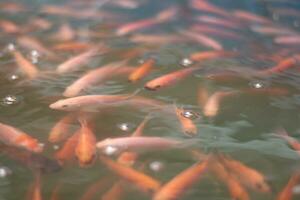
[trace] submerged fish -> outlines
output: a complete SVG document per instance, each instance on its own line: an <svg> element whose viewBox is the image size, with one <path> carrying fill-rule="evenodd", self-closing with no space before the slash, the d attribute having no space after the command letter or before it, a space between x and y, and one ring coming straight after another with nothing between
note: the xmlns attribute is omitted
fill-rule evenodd
<svg viewBox="0 0 300 200"><path fill-rule="evenodd" d="M292 176L289 180L287 184L283 189L278 195L276 199L277 200L292 200L293 196L293 189L300 181L300 174L298 173L293 175Z"/></svg>
<svg viewBox="0 0 300 200"><path fill-rule="evenodd" d="M38 68L23 56L19 51L16 50L12 52L12 53L18 66L24 74L30 78L31 79L36 78L39 73L39 72Z"/></svg>
<svg viewBox="0 0 300 200"><path fill-rule="evenodd" d="M128 81L135 82L141 79L149 73L152 69L154 64L155 64L155 60L151 58L148 59L142 64L131 73L130 74L128 78L130 80Z"/></svg>

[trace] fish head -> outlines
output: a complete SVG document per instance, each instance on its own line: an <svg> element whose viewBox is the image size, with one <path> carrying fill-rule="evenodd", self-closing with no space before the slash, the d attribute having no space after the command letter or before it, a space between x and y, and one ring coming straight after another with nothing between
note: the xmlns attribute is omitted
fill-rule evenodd
<svg viewBox="0 0 300 200"><path fill-rule="evenodd" d="M75 100L72 98L68 98L70 99L65 99L59 100L49 105L51 106L48 106L52 109L58 110L69 111L75 111L80 110L81 104L80 104Z"/></svg>
<svg viewBox="0 0 300 200"><path fill-rule="evenodd" d="M151 82L146 83L145 88L149 90L153 90L153 91L158 89L162 86L161 85L154 81L149 81Z"/></svg>

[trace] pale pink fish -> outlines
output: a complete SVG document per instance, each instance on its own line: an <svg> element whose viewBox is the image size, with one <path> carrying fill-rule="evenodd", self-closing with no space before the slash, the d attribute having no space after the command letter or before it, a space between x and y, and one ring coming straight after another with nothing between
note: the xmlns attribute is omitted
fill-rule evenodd
<svg viewBox="0 0 300 200"><path fill-rule="evenodd" d="M129 39L133 42L146 44L153 45L162 45L176 42L183 41L184 39L176 35L162 34L155 34L157 35L151 34L135 34Z"/></svg>
<svg viewBox="0 0 300 200"><path fill-rule="evenodd" d="M116 35L120 36L128 34L138 30L148 28L154 25L155 25L166 22L167 21L173 18L177 12L177 8L175 7L171 7L167 9L160 12L155 16L151 18L144 19L132 22L130 22L119 27L116 31Z"/></svg>
<svg viewBox="0 0 300 200"><path fill-rule="evenodd" d="M237 10L233 12L233 15L240 19L244 21L255 23L262 23L264 24L269 23L273 23L270 20L262 16L256 15L256 14L245 11L239 10Z"/></svg>
<svg viewBox="0 0 300 200"><path fill-rule="evenodd" d="M38 68L23 56L19 51L16 50L12 52L12 53L15 59L15 61L19 68L28 78L32 79L38 76L39 72Z"/></svg>
<svg viewBox="0 0 300 200"><path fill-rule="evenodd" d="M31 50L35 50L42 54L43 54L52 59L56 58L56 55L46 47L39 41L36 38L28 36L21 36L17 38L17 43L21 46L27 49Z"/></svg>
<svg viewBox="0 0 300 200"><path fill-rule="evenodd" d="M73 57L72 57L61 64L56 68L56 72L60 74L68 73L71 72L76 71L83 67L84 65L88 64L91 60L91 59L97 55L100 55L106 52L106 51L105 47L101 47L97 48L94 48L80 54Z"/></svg>
<svg viewBox="0 0 300 200"><path fill-rule="evenodd" d="M3 32L10 34L20 33L21 31L21 30L18 25L11 21L6 20L2 19L1 21L0 19L0 30L1 28Z"/></svg>
<svg viewBox="0 0 300 200"><path fill-rule="evenodd" d="M199 33L203 34L203 33L207 35L211 35L219 37L232 39L237 40L242 38L243 37L242 35L229 30L224 30L223 28L219 27L207 26L209 25L207 25L198 24L191 27L191 30L196 32Z"/></svg>
<svg viewBox="0 0 300 200"><path fill-rule="evenodd" d="M255 25L257 26L251 26L250 29L254 32L259 33L265 35L289 35L294 33L294 31L288 29L283 27L266 26L259 26ZM285 37L290 37L288 36L282 36Z"/></svg>
<svg viewBox="0 0 300 200"><path fill-rule="evenodd" d="M288 36L279 36L275 38L274 39L274 43L278 44L289 45L299 45L300 43L300 35L292 35Z"/></svg>
<svg viewBox="0 0 300 200"><path fill-rule="evenodd" d="M66 41L70 41L74 39L76 35L75 29L74 31L73 28L67 23L63 24L62 24L57 31L57 32L52 35L52 39L65 42Z"/></svg>
<svg viewBox="0 0 300 200"><path fill-rule="evenodd" d="M50 105L49 107L56 110L71 111L78 111L97 112L101 109L108 107L118 106L129 105L133 107L142 108L148 107L149 108L161 108L165 105L163 103L157 100L143 97L139 96L135 96L135 94L125 94L121 95L88 95L75 97L59 100Z"/></svg>
<svg viewBox="0 0 300 200"><path fill-rule="evenodd" d="M214 39L203 34L193 32L185 31L180 31L180 32L182 35L187 37L194 41L195 41L204 46L217 50L222 50L223 48L222 44L217 41Z"/></svg>
<svg viewBox="0 0 300 200"><path fill-rule="evenodd" d="M209 117L213 117L217 115L220 109L220 105L222 101L225 97L231 96L237 94L237 92L235 91L218 91L216 92L210 96L206 102L206 103L203 108L203 112L205 116Z"/></svg>
<svg viewBox="0 0 300 200"><path fill-rule="evenodd" d="M174 139L158 137L152 137L141 136L137 137L127 137L111 138L105 139L101 141L96 144L96 147L101 150L105 150L106 148L111 147L116 148L119 152L128 151L137 152L146 151L150 151L165 150L178 147L181 143L180 141Z"/></svg>
<svg viewBox="0 0 300 200"><path fill-rule="evenodd" d="M78 79L69 86L66 89L63 94L66 97L72 97L77 96L84 93L84 92L92 86L102 84L106 81L115 76L121 75L123 74L125 75L131 73L135 68L124 66L127 62L115 62L105 66L92 70L88 72L80 78Z"/></svg>
<svg viewBox="0 0 300 200"><path fill-rule="evenodd" d="M220 15L226 17L232 17L230 13L225 10L214 5L205 0L190 0L190 5L191 3L192 8L203 11L208 12L209 12Z"/></svg>
<svg viewBox="0 0 300 200"><path fill-rule="evenodd" d="M40 153L43 149L38 140L32 137L26 133L18 129L6 124L0 123L0 141L9 146L13 146L23 148L29 151Z"/></svg>
<svg viewBox="0 0 300 200"><path fill-rule="evenodd" d="M206 15L202 15L200 16L199 16L195 19L198 21L210 24L215 25L226 27L226 28L239 29L241 28L241 24L240 24L236 22L220 18L221 17L217 17Z"/></svg>

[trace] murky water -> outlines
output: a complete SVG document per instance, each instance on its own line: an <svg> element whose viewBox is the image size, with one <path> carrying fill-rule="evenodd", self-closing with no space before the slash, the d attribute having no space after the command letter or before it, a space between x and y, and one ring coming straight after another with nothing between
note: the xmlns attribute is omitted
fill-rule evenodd
<svg viewBox="0 0 300 200"><path fill-rule="evenodd" d="M16 24L16 29L9 29L4 22L0 23L1 34L0 45L0 121L22 130L40 141L45 146L42 155L54 160L55 152L63 148L64 142L52 143L48 141L50 129L68 112L51 109L49 105L60 99L66 98L62 94L69 85L88 71L110 63L127 59L127 66L137 67L150 58L155 58L154 69L143 79L134 83L128 82L128 74L112 77L101 84L87 88L82 95L95 94L131 94L153 99L164 103L164 109L150 109L146 107L125 105L113 107L105 106L100 109L94 109L93 129L98 141L108 138L129 136L150 112L151 118L146 124L143 132L145 136L156 136L184 141L183 147L161 151L147 151L140 154L133 168L156 179L162 183L166 183L182 171L198 162L190 153L191 149L207 154L226 154L263 174L271 188L271 192L263 193L246 188L251 199L260 200L275 199L299 168L299 153L289 145L287 141L278 136L278 130L284 129L296 140L300 141L299 88L300 81L299 70L300 65L299 52L300 1L292 0L221 0L206 1L222 10L223 14L213 9L199 8L187 0L170 0L158 1L142 0L110 1L98 0L32 1L26 0L13 2L2 0L0 4L0 18ZM88 167L80 167L77 160L73 159L56 172L42 174L41 179L42 199L61 199L65 200L78 199L100 199L120 179L97 159ZM3 152L0 156L0 200L39 199L31 197L30 187L35 179L36 170L32 170ZM186 189L183 196L177 198L186 200L207 199L219 200L231 199L227 186L211 173L206 171L201 179ZM57 66L72 57L100 45L106 45L108 53L95 56L78 70L61 74L55 73ZM174 71L202 65L200 70L167 87L152 91L144 88L145 83L155 78ZM206 35L216 41L224 51L234 52L235 56L225 56L198 62L190 60L190 55L196 52L219 50L215 45L202 44L189 33ZM143 19L153 19L159 12L175 7L175 13L165 21L144 27L125 34L117 34L122 25ZM41 71L36 77L30 78L18 66L11 52L15 48ZM134 184L124 181L120 199L134 200L151 199L152 195L140 191ZM219 92L221 97L215 105L219 106L217 113L210 115L199 99L200 91L206 91L209 97ZM174 107L182 108L184 117L191 119L197 128L196 135L183 133L181 125L174 111L170 112ZM273 67L282 61L295 55L299 55L292 67L258 76L250 76L254 72L260 72ZM47 54L19 40L24 36L33 38L41 43L51 54ZM264 17L265 22L237 17L236 10L241 10ZM206 22L209 17L216 17L232 24ZM90 197L83 196L97 182L96 193ZM300 199L299 184L294 189L293 199ZM292 43L281 38L287 35L299 38ZM73 121L71 128L73 132L80 127L79 123ZM71 29L69 35L65 31L57 32L65 25ZM69 43L71 47L59 50L58 45ZM258 28L272 27L277 30L268 32ZM145 36L161 36L157 39L145 39ZM232 78L232 70L237 78ZM115 160L116 155L110 157Z"/></svg>

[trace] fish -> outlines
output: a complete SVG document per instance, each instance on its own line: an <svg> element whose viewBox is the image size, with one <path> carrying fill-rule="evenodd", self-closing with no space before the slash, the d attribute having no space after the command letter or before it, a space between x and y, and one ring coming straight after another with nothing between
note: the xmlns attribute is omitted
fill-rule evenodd
<svg viewBox="0 0 300 200"><path fill-rule="evenodd" d="M239 19L246 22L259 23L264 24L268 24L273 23L270 20L264 17L257 15L256 14L241 10L235 10L234 12L233 10L233 15Z"/></svg>
<svg viewBox="0 0 300 200"><path fill-rule="evenodd" d="M119 152L127 151L138 152L145 151L149 151L166 150L171 148L175 148L182 143L178 141L173 139L158 137L142 136L138 136L140 137L128 137L108 138L98 142L96 145L99 150L104 150L109 146L117 148Z"/></svg>
<svg viewBox="0 0 300 200"><path fill-rule="evenodd" d="M221 26L226 28L235 29L241 29L242 27L242 25L234 21L230 21L227 19L221 19L223 18L207 15L203 15L196 17L196 20L200 22L208 23L208 24Z"/></svg>
<svg viewBox="0 0 300 200"><path fill-rule="evenodd" d="M79 54L75 56L70 58L64 62L57 66L56 71L59 74L63 74L73 72L78 70L91 61L91 59L97 55L101 55L107 52L107 49L103 46L100 45L98 48L93 48L89 50Z"/></svg>
<svg viewBox="0 0 300 200"><path fill-rule="evenodd" d="M199 180L207 170L207 160L204 160L203 162L197 163L181 172L178 174L168 182L163 185L155 194L153 198L153 200L173 200L180 199L187 191L192 185L199 181Z"/></svg>
<svg viewBox="0 0 300 200"><path fill-rule="evenodd" d="M123 36L133 32L137 31L141 29L149 28L150 27L158 24L163 23L173 18L177 12L177 8L175 7L171 7L160 12L155 16L153 17L135 21L134 22L130 22L126 24L122 25L118 28L117 27L116 34L118 36Z"/></svg>
<svg viewBox="0 0 300 200"><path fill-rule="evenodd" d="M276 200L292 200L293 196L293 189L300 181L300 175L299 173L295 173L297 174L292 175L289 180L287 184L279 194L277 195Z"/></svg>
<svg viewBox="0 0 300 200"><path fill-rule="evenodd" d="M66 139L70 135L71 131L71 124L75 122L76 120L74 113L71 113L66 115L62 118L54 125L50 131L48 139L49 142L54 143L60 142Z"/></svg>
<svg viewBox="0 0 300 200"><path fill-rule="evenodd" d="M39 74L39 69L22 55L19 51L16 50L12 52L12 54L14 57L16 63L21 70L28 78L32 79L36 78Z"/></svg>
<svg viewBox="0 0 300 200"><path fill-rule="evenodd" d="M197 127L193 121L193 120L190 119L184 116L183 115L184 110L180 108L176 107L175 108L175 112L177 117L180 122L182 130L187 136L195 136L197 133L198 132Z"/></svg>
<svg viewBox="0 0 300 200"><path fill-rule="evenodd" d="M254 25L256 26L251 26L250 29L254 32L265 35L270 36L279 36L276 38L283 37L291 37L289 36L280 36L278 35L289 35L294 33L293 31L282 27L268 26L260 26ZM277 39L273 40L276 41L276 40Z"/></svg>
<svg viewBox="0 0 300 200"><path fill-rule="evenodd" d="M151 194L155 192L160 188L161 184L159 181L149 176L130 167L124 166L108 158L103 156L99 156L100 161L111 171L119 176L123 179L133 184L142 191L146 192Z"/></svg>
<svg viewBox="0 0 300 200"><path fill-rule="evenodd" d="M276 130L277 135L281 138L285 140L296 152L299 156L300 154L300 142L294 138L290 136L286 130L282 128L280 128Z"/></svg>
<svg viewBox="0 0 300 200"><path fill-rule="evenodd" d="M130 39L132 42L144 44L151 45L157 45L161 46L162 45L169 44L182 41L185 40L176 35L162 34L138 34L138 33L131 36Z"/></svg>
<svg viewBox="0 0 300 200"><path fill-rule="evenodd" d="M28 196L29 196L28 200L42 200L43 198L42 199L41 184L41 176L39 172L36 172L35 174L35 178L30 190L30 192Z"/></svg>
<svg viewBox="0 0 300 200"><path fill-rule="evenodd" d="M25 149L29 151L37 153L41 153L43 151L43 147L40 145L39 141L28 134L18 129L6 124L2 123L0 123L0 141L9 146L12 146Z"/></svg>
<svg viewBox="0 0 300 200"><path fill-rule="evenodd" d="M187 31L180 31L180 34L185 37L189 38L189 39L198 43L206 47L216 50L223 50L223 47L221 43L214 39L204 34L195 32Z"/></svg>
<svg viewBox="0 0 300 200"><path fill-rule="evenodd" d="M89 186L88 187L83 194L80 199L81 200L90 200L95 199L95 196L99 193L103 192L104 191L109 187L111 186L111 185L114 180L115 179L110 176L104 176L106 177L102 177L94 183L93 183Z"/></svg>
<svg viewBox="0 0 300 200"><path fill-rule="evenodd" d="M92 164L95 159L96 153L96 137L92 129L92 127L91 122L88 122L86 118L81 117L80 116L79 121L81 125L80 132L77 144L75 148L75 155L78 160L81 167L84 167Z"/></svg>
<svg viewBox="0 0 300 200"><path fill-rule="evenodd" d="M232 199L241 200L250 200L249 194L248 193L240 183L240 182L233 177L220 162L213 159L210 159L209 163L208 168L219 180L226 184L227 187L230 193Z"/></svg>
<svg viewBox="0 0 300 200"><path fill-rule="evenodd" d="M234 91L216 91L218 92L214 92L208 99L205 104L203 108L203 114L207 117L215 117L218 113L220 109L220 105L222 100L226 97L231 96L238 94L238 92Z"/></svg>
<svg viewBox="0 0 300 200"><path fill-rule="evenodd" d="M59 28L56 33L54 33L51 37L50 35L51 39L59 41L69 41L73 40L76 36L76 33L74 29L73 31L73 28L67 23L63 23L65 24L62 24Z"/></svg>
<svg viewBox="0 0 300 200"><path fill-rule="evenodd" d="M54 189L52 191L50 198L50 200L60 200L59 195L59 191L61 190L62 184L61 183L57 183L59 184L55 185Z"/></svg>
<svg viewBox="0 0 300 200"><path fill-rule="evenodd" d="M136 94L121 94L117 95L88 95L80 96L64 99L59 100L49 105L51 109L67 111L78 111L97 112L101 109L108 107L129 105L133 107L139 108L143 108L147 107L152 108L161 108L166 105L161 102L157 100L135 95Z"/></svg>
<svg viewBox="0 0 300 200"><path fill-rule="evenodd" d="M89 49L94 48L93 45L85 42L77 41L68 41L66 42L61 42L54 44L51 48L56 51L85 51Z"/></svg>
<svg viewBox="0 0 300 200"><path fill-rule="evenodd" d="M300 36L298 35L289 35L287 36L279 36L274 38L274 43L284 45L299 45L300 43Z"/></svg>
<svg viewBox="0 0 300 200"><path fill-rule="evenodd" d="M300 57L300 55L293 55L293 56L285 58L279 62L274 66L263 70L261 70L257 73L260 75L270 75L276 73L280 73L295 66L299 63Z"/></svg>
<svg viewBox="0 0 300 200"><path fill-rule="evenodd" d="M202 108L204 107L206 103L209 98L209 94L207 90L204 86L200 85L198 87L197 95L197 99L198 105L202 107Z"/></svg>
<svg viewBox="0 0 300 200"><path fill-rule="evenodd" d="M40 41L33 37L22 35L24 36L19 36L17 39L17 43L21 46L29 50L35 50L42 54L51 59L57 59L57 57L54 52L53 52L46 47Z"/></svg>
<svg viewBox="0 0 300 200"><path fill-rule="evenodd" d="M19 27L18 25L11 21L2 19L1 21L0 19L0 29L2 29L2 31L8 34L14 34L22 32L22 31Z"/></svg>
<svg viewBox="0 0 300 200"><path fill-rule="evenodd" d="M193 53L189 56L191 60L196 61L202 61L207 60L214 59L222 57L231 57L237 55L237 53L236 52L226 51L220 50L222 51L204 51Z"/></svg>
<svg viewBox="0 0 300 200"><path fill-rule="evenodd" d="M161 89L161 88L173 85L181 80L185 79L186 77L190 75L194 72L202 69L202 67L188 67L190 68L186 68L175 71L172 72L161 76L147 82L144 86L146 89L154 91L155 90Z"/></svg>
<svg viewBox="0 0 300 200"><path fill-rule="evenodd" d="M66 163L66 162L72 160L74 157L75 159L75 149L78 143L79 138L81 129L79 129L70 137L69 137L63 145L61 149L59 149L56 153L55 151L54 158L62 165Z"/></svg>
<svg viewBox="0 0 300 200"><path fill-rule="evenodd" d="M131 73L130 74L128 78L129 81L132 82L136 82L144 77L148 74L149 74L153 67L156 61L154 60L156 59L150 58L148 59L142 64L138 67Z"/></svg>
<svg viewBox="0 0 300 200"><path fill-rule="evenodd" d="M77 96L82 94L91 87L95 85L102 84L106 81L115 76L124 75L131 73L134 69L135 68L124 66L127 63L123 61L119 62L116 62L97 68L93 70L89 71L70 85L66 88L63 94L63 96L68 97L72 97Z"/></svg>
<svg viewBox="0 0 300 200"><path fill-rule="evenodd" d="M46 157L43 155L39 154L29 151L10 146L4 144L0 144L0 152L5 154L7 156L13 160L15 160L33 171L38 171L42 173L50 173L57 172L61 170L61 166L56 161Z"/></svg>
<svg viewBox="0 0 300 200"><path fill-rule="evenodd" d="M252 167L247 166L239 161L233 159L228 157L229 156L220 155L221 161L224 165L231 173L238 180L246 186L256 191L262 192L265 193L270 193L271 191L270 187L266 181L265 182L266 179L264 175L255 169L251 168Z"/></svg>
<svg viewBox="0 0 300 200"><path fill-rule="evenodd" d="M215 36L220 38L231 39L235 41L237 40L244 39L242 35L240 34L235 33L234 31L226 30L225 30L220 27L216 27L205 25L199 24L199 23L195 25L194 24L191 28L191 31L198 33L201 33L207 35Z"/></svg>
<svg viewBox="0 0 300 200"><path fill-rule="evenodd" d="M208 12L222 16L228 18L232 18L231 14L223 9L212 4L206 0L191 0L190 3L192 8L202 11Z"/></svg>

